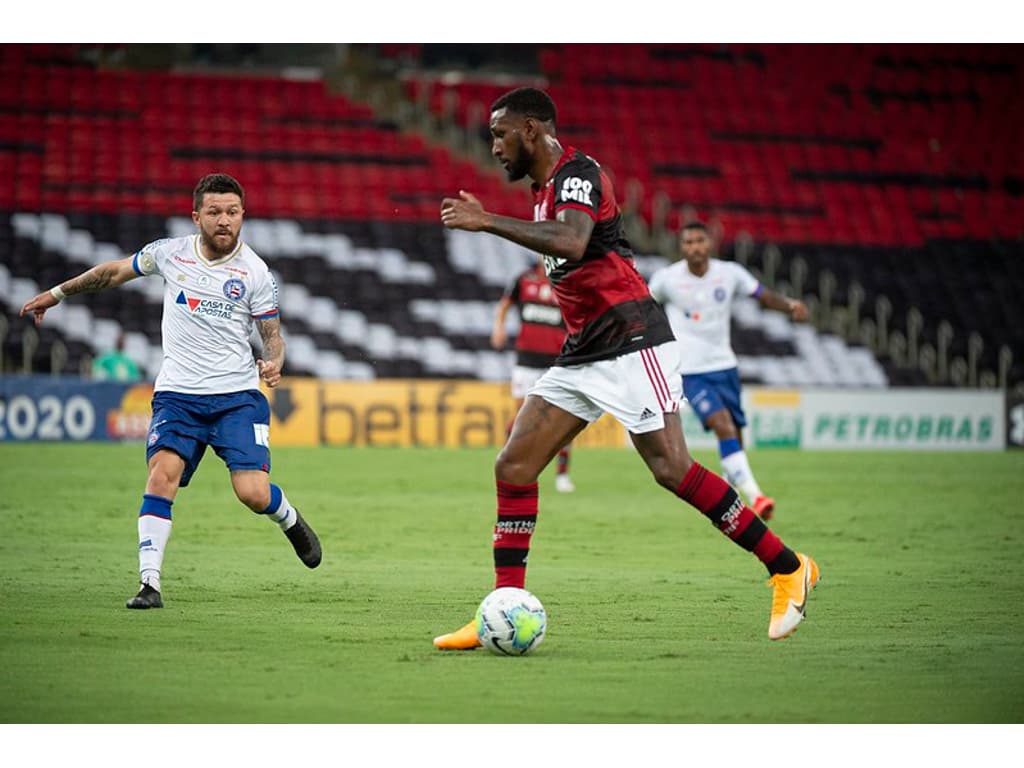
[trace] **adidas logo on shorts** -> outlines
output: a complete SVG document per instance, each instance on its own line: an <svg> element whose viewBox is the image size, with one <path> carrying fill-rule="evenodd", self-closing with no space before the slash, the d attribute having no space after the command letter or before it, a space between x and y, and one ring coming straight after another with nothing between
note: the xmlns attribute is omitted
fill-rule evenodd
<svg viewBox="0 0 1024 768"><path fill-rule="evenodd" d="M655 417L655 413L650 410L650 409L645 407L642 412L640 416L640 420L644 420Z"/></svg>

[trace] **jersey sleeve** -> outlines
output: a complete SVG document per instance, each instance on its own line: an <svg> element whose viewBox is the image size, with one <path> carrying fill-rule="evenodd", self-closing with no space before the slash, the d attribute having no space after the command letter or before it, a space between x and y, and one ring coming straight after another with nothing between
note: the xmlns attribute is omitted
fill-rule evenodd
<svg viewBox="0 0 1024 768"><path fill-rule="evenodd" d="M279 293L277 283L268 267L264 266L254 273L252 291L252 297L250 303L250 315L259 321L279 316Z"/></svg>
<svg viewBox="0 0 1024 768"><path fill-rule="evenodd" d="M602 200L602 186L600 168L594 161L584 157L577 157L564 164L556 173L553 181L555 189L554 210L556 216L559 211L569 208L582 211L597 222Z"/></svg>
<svg viewBox="0 0 1024 768"><path fill-rule="evenodd" d="M144 246L135 253L132 258L132 267L138 276L147 276L157 274L162 274L168 251L164 246L170 241L165 238L150 243Z"/></svg>
<svg viewBox="0 0 1024 768"><path fill-rule="evenodd" d="M757 297L763 292L763 285L743 266L734 262L725 262L728 263L733 276L736 294Z"/></svg>

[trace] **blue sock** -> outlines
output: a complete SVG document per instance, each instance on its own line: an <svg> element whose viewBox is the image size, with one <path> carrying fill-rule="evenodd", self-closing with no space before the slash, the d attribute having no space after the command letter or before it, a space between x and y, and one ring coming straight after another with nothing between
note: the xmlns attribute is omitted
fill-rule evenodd
<svg viewBox="0 0 1024 768"><path fill-rule="evenodd" d="M720 457L723 459L742 450L738 438L728 438L719 441L719 447Z"/></svg>

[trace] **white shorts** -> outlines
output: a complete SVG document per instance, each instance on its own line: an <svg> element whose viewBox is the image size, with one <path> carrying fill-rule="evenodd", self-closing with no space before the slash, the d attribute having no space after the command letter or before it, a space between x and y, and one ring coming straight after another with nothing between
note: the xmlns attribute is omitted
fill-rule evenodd
<svg viewBox="0 0 1024 768"><path fill-rule="evenodd" d="M545 372L528 394L536 396L588 422L596 421L605 412L609 413L631 433L640 434L664 428L664 413L678 411L682 396L681 357L678 341L671 342L611 359L571 366L555 366Z"/></svg>
<svg viewBox="0 0 1024 768"><path fill-rule="evenodd" d="M521 399L526 397L530 390L543 375L547 372L548 368L538 368L515 365L512 372L510 388L512 397L517 399Z"/></svg>

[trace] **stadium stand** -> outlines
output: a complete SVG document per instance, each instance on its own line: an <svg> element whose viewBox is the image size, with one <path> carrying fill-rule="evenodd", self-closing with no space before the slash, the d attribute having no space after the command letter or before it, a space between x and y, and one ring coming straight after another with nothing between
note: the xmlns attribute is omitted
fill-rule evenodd
<svg viewBox="0 0 1024 768"><path fill-rule="evenodd" d="M495 238L447 233L436 222L439 200L463 187L475 190L497 211L522 216L529 204L525 186L509 186L479 152L489 101L517 83L544 84L560 104L560 134L610 165L624 201L639 189L631 219L641 236L641 272L672 258L656 234L673 229L689 209L721 227L724 255L744 261L765 279L799 287L816 308L817 327L782 327L751 303L735 319L736 346L745 380L775 384L973 384L1024 380L1024 359L1006 361L1000 347L1024 351L1024 320L1013 299L1024 286L1019 254L1024 225L1024 170L1012 138L1021 126L1021 108L1009 96L1021 85L1021 55L1002 46L469 46L368 46L381 70L401 78L404 102L390 112L329 88L327 78L259 70L224 72L226 63L258 60L261 51L193 50L190 61L218 67L206 72L104 65L93 46L23 45L0 47L0 173L17 182L0 189L0 286L7 332L2 344L4 370L79 371L99 346L124 329L130 350L152 376L158 365L159 286L145 286L68 302L64 320L33 331L16 314L23 299L103 258L116 258L151 240L192 229L184 213L195 179L212 170L228 170L244 182L248 194L246 236L281 278L289 373L344 378L447 376L504 379L512 357L488 347L491 311L504 283L531 256ZM400 115L417 115L417 104L434 120L459 125L479 155Z"/></svg>

